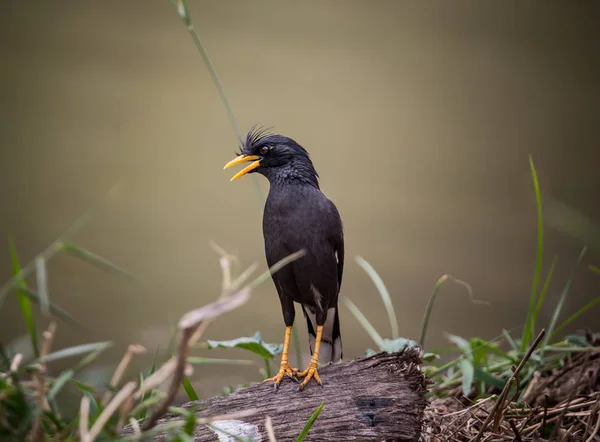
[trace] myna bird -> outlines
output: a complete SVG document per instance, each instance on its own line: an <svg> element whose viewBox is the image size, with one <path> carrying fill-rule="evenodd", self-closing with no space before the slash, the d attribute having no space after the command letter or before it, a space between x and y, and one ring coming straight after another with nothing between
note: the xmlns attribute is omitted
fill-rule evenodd
<svg viewBox="0 0 600 442"><path fill-rule="evenodd" d="M271 275L280 299L286 329L279 373L266 381L274 381L275 390L286 374L293 378L297 376L305 378L298 389L303 389L312 377L322 386L317 369L320 365L341 361L342 347L338 309L338 297L342 279L344 260L344 245L342 221L335 205L320 190L317 173L307 151L295 141L284 136L253 128L249 131L237 157L225 165L225 169L241 163L251 163L232 177L231 182L249 173L258 173L269 179L270 187L263 214L263 232L267 262L270 267L292 253L305 249L304 255ZM301 304L307 323L312 360L304 372L291 367L288 360L290 337L295 315L294 302Z"/></svg>

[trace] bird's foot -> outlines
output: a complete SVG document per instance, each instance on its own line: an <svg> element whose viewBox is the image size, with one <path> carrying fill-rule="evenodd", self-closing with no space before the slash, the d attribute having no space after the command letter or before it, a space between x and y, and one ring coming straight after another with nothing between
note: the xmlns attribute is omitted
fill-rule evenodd
<svg viewBox="0 0 600 442"><path fill-rule="evenodd" d="M323 385L319 376L317 367L319 362L311 359L311 361L307 369L302 372L297 373L297 377L303 377L304 379L300 385L298 389L303 390L312 377L319 385Z"/></svg>
<svg viewBox="0 0 600 442"><path fill-rule="evenodd" d="M290 364L286 361L281 361L280 368L277 374L273 377L265 379L263 382L271 381L274 382L274 387L276 391L280 383L286 375L287 375L294 380L297 378L295 377L299 370L295 368L292 368Z"/></svg>

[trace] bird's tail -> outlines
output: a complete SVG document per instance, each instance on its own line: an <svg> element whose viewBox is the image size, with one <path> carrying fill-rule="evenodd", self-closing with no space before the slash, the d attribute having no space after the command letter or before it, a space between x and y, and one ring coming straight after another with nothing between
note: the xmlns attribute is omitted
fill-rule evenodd
<svg viewBox="0 0 600 442"><path fill-rule="evenodd" d="M326 321L323 328L322 337L319 352L319 365L324 365L341 361L342 357L342 344L339 319L337 306L332 308L328 309ZM311 355L313 354L315 344L317 323L316 322L316 315L309 310L304 306L302 306L305 317L307 321L307 325L309 336L309 343Z"/></svg>

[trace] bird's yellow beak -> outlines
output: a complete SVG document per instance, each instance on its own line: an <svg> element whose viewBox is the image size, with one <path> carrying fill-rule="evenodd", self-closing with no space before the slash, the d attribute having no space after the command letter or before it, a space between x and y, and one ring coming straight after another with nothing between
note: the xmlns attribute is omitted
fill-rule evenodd
<svg viewBox="0 0 600 442"><path fill-rule="evenodd" d="M234 181L244 175L260 166L260 157L255 155L240 155L229 162L225 165L223 169L226 169L233 166L247 162L254 161L232 177L230 181Z"/></svg>

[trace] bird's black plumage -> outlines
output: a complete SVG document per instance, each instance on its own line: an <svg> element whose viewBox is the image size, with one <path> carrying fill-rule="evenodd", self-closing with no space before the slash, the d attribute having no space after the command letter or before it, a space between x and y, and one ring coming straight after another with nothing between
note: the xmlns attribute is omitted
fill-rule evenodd
<svg viewBox="0 0 600 442"><path fill-rule="evenodd" d="M341 286L344 263L344 242L342 221L336 205L322 193L319 186L318 175L307 151L290 138L263 130L252 129L241 146L241 157L256 159L260 163L248 172L263 174L271 183L263 214L263 233L266 257L269 267L294 252L304 249L306 254L271 275L280 299L285 325L290 328L295 318L294 302L301 304L307 321L310 338L311 354L315 347L316 328L323 325L319 357L320 364L339 361L342 357L342 352L338 306L338 296Z"/></svg>

